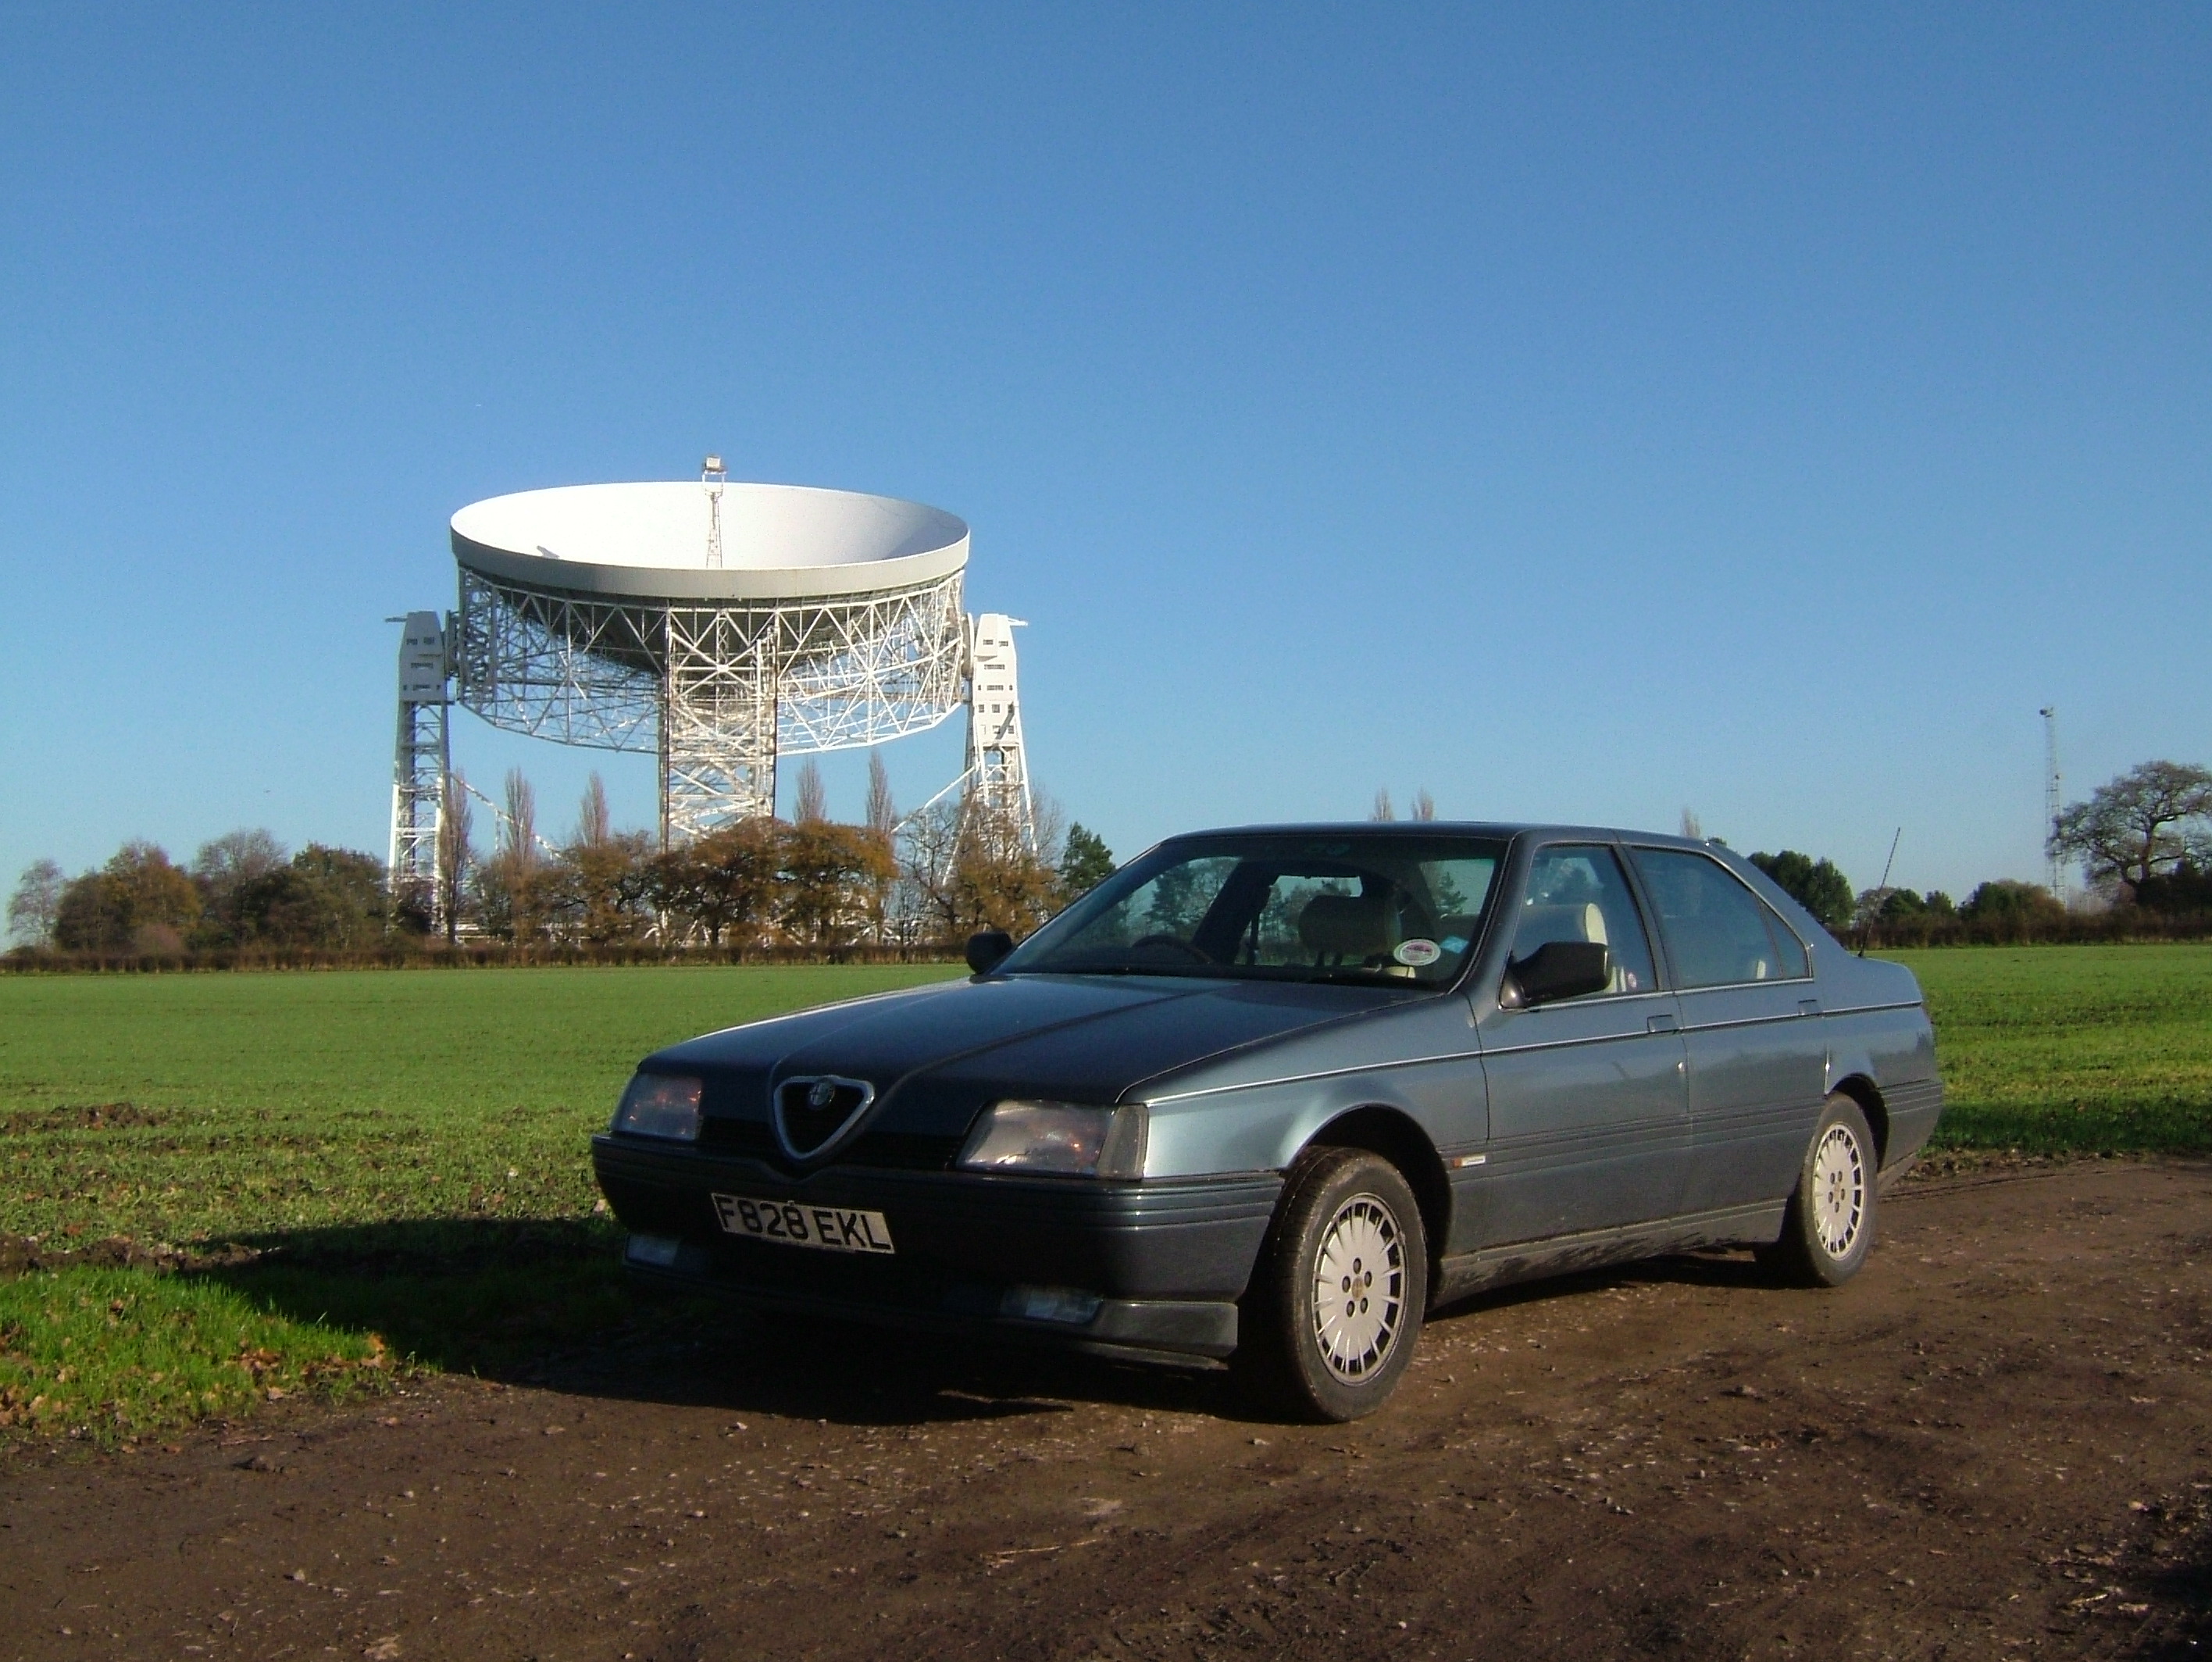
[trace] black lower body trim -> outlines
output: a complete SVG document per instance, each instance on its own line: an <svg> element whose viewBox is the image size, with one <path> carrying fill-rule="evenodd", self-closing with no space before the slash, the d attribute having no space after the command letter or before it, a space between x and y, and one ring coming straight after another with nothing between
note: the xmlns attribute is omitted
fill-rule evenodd
<svg viewBox="0 0 2212 1662"><path fill-rule="evenodd" d="M1738 1245L1770 1245L1781 1236L1787 1202L1776 1201L1478 1250L1444 1259L1438 1266L1436 1304L1498 1287L1708 1246Z"/></svg>
<svg viewBox="0 0 2212 1662"><path fill-rule="evenodd" d="M788 1294L757 1281L739 1282L714 1274L708 1255L692 1249L669 1267L627 1263L628 1271L642 1284L722 1298L743 1308L811 1316L912 1331L975 1335L1134 1360L1202 1364L1228 1358L1238 1343L1238 1307L1235 1302L1172 1300L1106 1300L1082 1323L1028 1319L994 1313L1003 1295L976 1283L952 1283L933 1307L915 1303L887 1304L811 1294Z"/></svg>

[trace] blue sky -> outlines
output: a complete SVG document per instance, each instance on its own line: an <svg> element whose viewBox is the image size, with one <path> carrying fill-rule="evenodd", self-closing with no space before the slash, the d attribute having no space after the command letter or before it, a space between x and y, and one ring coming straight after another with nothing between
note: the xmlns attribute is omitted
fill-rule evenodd
<svg viewBox="0 0 2212 1662"><path fill-rule="evenodd" d="M0 878L44 854L81 870L131 835L191 849L238 824L382 851L389 792L395 612L453 604L447 518L477 497L557 482L684 476L716 448L738 476L884 491L946 506L974 527L969 604L1024 616L1023 688L1036 778L1120 853L1198 823L1364 816L1376 787L1431 790L1446 816L1576 817L1673 829L1685 805L1736 846L1827 852L1866 886L1901 825L1896 879L1925 888L2039 874L2041 704L2057 703L2071 794L2152 755L2211 763L2212 13L2200 7L975 8L109 9L3 4L0 45ZM522 765L556 829L594 764L629 823L651 822L652 762L515 740L458 716L457 760L485 786ZM902 802L918 803L959 768L952 725L885 751ZM827 758L832 810L858 817L865 761Z"/></svg>

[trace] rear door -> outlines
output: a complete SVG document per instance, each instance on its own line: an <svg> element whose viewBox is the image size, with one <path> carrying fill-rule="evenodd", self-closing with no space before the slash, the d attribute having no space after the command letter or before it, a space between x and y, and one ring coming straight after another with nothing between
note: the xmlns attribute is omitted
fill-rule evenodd
<svg viewBox="0 0 2212 1662"><path fill-rule="evenodd" d="M1667 964L1680 1001L1688 1065L1688 1106L1692 1145L1684 1210L1704 1212L1783 1199L1790 1193L1825 1094L1826 1069L1825 1031L1806 947L1774 912L1717 859L1694 851L1637 847L1632 856L1656 918Z"/></svg>
<svg viewBox="0 0 2212 1662"><path fill-rule="evenodd" d="M1609 947L1614 968L1613 984L1601 992L1526 1009L1503 1009L1493 994L1476 1013L1490 1104L1491 1138L1480 1195L1480 1246L1539 1239L1662 1218L1679 1210L1686 1170L1689 1138L1682 1043L1674 998L1658 986L1645 924L1614 849L1601 843L1550 845L1536 851L1513 925L1512 957L1522 960L1551 940L1596 941Z"/></svg>

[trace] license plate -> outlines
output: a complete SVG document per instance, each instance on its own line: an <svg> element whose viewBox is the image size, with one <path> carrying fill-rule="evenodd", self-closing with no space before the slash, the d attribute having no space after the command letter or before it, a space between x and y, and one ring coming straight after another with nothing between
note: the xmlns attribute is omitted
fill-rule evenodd
<svg viewBox="0 0 2212 1662"><path fill-rule="evenodd" d="M822 1250L890 1255L896 1252L885 1217L881 1212L714 1193L713 1198L723 1229L729 1234Z"/></svg>

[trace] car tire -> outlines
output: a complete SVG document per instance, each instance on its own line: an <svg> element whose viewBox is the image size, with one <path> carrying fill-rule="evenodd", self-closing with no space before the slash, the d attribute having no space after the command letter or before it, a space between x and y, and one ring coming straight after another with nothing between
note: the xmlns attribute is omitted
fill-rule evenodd
<svg viewBox="0 0 2212 1662"><path fill-rule="evenodd" d="M1310 1150L1292 1167L1240 1314L1241 1344L1232 1362L1259 1409L1303 1420L1345 1422L1374 1412L1391 1396L1412 1357L1425 1311L1428 1271L1425 1231L1415 1197L1403 1176L1389 1161L1363 1149L1327 1148Z"/></svg>
<svg viewBox="0 0 2212 1662"><path fill-rule="evenodd" d="M1781 1239L1759 1251L1759 1261L1790 1285L1838 1287L1858 1272L1870 1249L1875 1232L1878 1152L1865 1116L1857 1103L1842 1093L1830 1095L1802 1159L1797 1185L1789 1201Z"/></svg>

